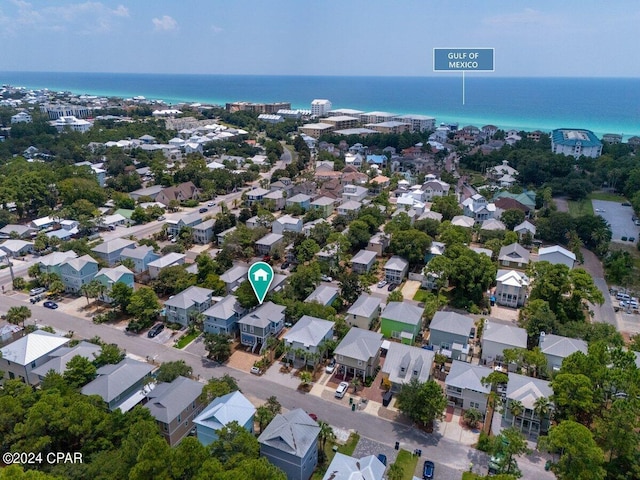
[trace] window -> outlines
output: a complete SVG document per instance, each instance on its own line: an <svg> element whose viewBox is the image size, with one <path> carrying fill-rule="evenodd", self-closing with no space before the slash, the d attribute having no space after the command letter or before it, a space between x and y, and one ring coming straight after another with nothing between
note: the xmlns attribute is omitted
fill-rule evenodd
<svg viewBox="0 0 640 480"><path fill-rule="evenodd" d="M179 414L177 418L178 419L178 423L182 422L181 421L181 414Z"/></svg>
<svg viewBox="0 0 640 480"><path fill-rule="evenodd" d="M244 333L245 332L247 331L247 325L242 325Z"/></svg>
<svg viewBox="0 0 640 480"><path fill-rule="evenodd" d="M477 402L470 402L469 404L471 409L472 408L478 409L480 408L480 404Z"/></svg>
<svg viewBox="0 0 640 480"><path fill-rule="evenodd" d="M358 366L362 366L363 362L360 360L358 360L357 364Z"/></svg>

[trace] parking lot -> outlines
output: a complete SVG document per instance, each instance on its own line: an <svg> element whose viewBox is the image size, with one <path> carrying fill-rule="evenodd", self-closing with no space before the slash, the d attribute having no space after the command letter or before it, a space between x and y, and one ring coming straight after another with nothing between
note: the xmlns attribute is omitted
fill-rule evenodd
<svg viewBox="0 0 640 480"><path fill-rule="evenodd" d="M631 206L622 206L620 202L616 202L599 200L592 200L593 209L595 214L603 217L609 224L612 230L612 241L625 243L629 242L622 242L622 237L633 238L637 241L640 234L640 227L636 226L632 219L634 212Z"/></svg>

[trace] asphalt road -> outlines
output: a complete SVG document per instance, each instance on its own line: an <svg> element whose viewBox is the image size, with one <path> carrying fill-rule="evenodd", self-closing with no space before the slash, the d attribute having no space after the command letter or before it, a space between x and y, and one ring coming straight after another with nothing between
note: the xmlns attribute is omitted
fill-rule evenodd
<svg viewBox="0 0 640 480"><path fill-rule="evenodd" d="M438 478L456 480L460 479L460 472L467 469L471 461L477 468L487 465L487 458L484 453L435 434L427 434L413 427L393 422L359 411L352 412L347 402L338 404L310 394L304 394L271 381L212 362L196 354L166 346L155 339L150 339L143 335L129 334L110 325L95 325L87 319L79 318L59 311L46 309L39 304L31 306L32 316L29 322L37 320L38 325L49 325L61 332L73 331L76 338L90 338L98 335L104 342L117 344L127 352L143 358L154 359L159 362L183 360L193 368L193 373L204 379L221 376L226 373L238 379L242 391L249 395L263 399L275 394L285 409L301 407L332 425L357 431L360 435L388 446L393 446L396 441L400 442L400 447L410 451L420 448L423 452L423 459L428 458L434 460L437 466ZM544 460L537 456L529 456L518 461L525 478L554 479L553 475L543 470ZM25 294L0 295L0 309L5 310L13 306L29 305Z"/></svg>

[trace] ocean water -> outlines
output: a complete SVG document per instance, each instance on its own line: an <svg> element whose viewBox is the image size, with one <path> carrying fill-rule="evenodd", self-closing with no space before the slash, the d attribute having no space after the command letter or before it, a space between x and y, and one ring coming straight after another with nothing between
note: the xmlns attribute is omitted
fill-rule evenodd
<svg viewBox="0 0 640 480"><path fill-rule="evenodd" d="M625 136L640 135L640 78L508 78L467 74L464 80L464 105L462 75L449 73L431 77L368 77L205 75L86 73L0 72L0 84L71 91L75 93L127 97L139 95L172 103L185 101L218 104L235 101L265 102L282 101L290 102L294 108L309 108L314 98L329 98L334 108L349 108L367 111L383 111L400 114L410 113L434 116L440 122L458 122L461 126L495 124L501 128L536 129L547 131L562 127L587 128L598 134L617 133Z"/></svg>

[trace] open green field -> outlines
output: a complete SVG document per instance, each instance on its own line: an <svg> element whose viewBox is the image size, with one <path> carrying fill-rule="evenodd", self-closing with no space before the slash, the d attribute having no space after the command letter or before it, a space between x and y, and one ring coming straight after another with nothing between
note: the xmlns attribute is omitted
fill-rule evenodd
<svg viewBox="0 0 640 480"><path fill-rule="evenodd" d="M399 452L395 462L394 463L401 466L403 471L402 480L412 480L416 466L418 462L419 457L406 450L401 449Z"/></svg>
<svg viewBox="0 0 640 480"><path fill-rule="evenodd" d="M591 199L587 199L579 201L567 201L570 216L577 217L584 215L593 215L594 213L592 204Z"/></svg>
<svg viewBox="0 0 640 480"><path fill-rule="evenodd" d="M179 340L175 345L175 348L181 349L185 347L200 335L201 332L194 332L181 337Z"/></svg>
<svg viewBox="0 0 640 480"><path fill-rule="evenodd" d="M413 298L414 301L421 302L425 302L427 298L432 294L426 290L420 289L418 290L417 290Z"/></svg>
<svg viewBox="0 0 640 480"><path fill-rule="evenodd" d="M625 197L621 195L613 193L603 192L592 192L588 197L589 199L618 202L621 203L627 201Z"/></svg>

